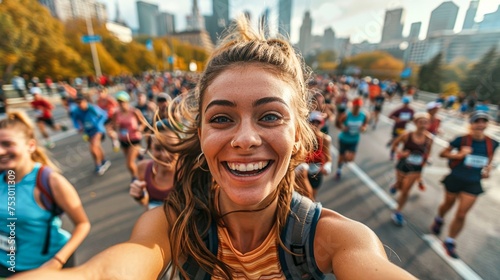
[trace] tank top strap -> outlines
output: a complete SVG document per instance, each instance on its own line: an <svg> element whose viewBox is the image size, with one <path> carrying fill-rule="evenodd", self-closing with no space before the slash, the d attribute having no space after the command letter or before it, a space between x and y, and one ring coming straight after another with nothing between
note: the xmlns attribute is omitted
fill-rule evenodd
<svg viewBox="0 0 500 280"><path fill-rule="evenodd" d="M153 166L154 162L152 159L147 165L145 175L146 188L148 191L148 192L152 189L154 189L153 178Z"/></svg>

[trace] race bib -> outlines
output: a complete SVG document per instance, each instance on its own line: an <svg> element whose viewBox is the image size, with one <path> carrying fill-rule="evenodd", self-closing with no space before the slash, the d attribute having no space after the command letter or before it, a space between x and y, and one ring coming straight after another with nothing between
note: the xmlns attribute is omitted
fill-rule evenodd
<svg viewBox="0 0 500 280"><path fill-rule="evenodd" d="M470 155L470 154L465 157L464 164L465 166L473 168L482 168L488 165L489 160L487 157L475 155Z"/></svg>
<svg viewBox="0 0 500 280"><path fill-rule="evenodd" d="M89 121L85 121L84 124L84 128L88 130L88 129L92 129L94 127L93 123Z"/></svg>
<svg viewBox="0 0 500 280"><path fill-rule="evenodd" d="M321 164L319 163L309 163L309 165L308 174L313 175L318 174L321 167Z"/></svg>
<svg viewBox="0 0 500 280"><path fill-rule="evenodd" d="M348 121L347 124L348 129L349 133L353 135L358 134L360 133L360 129L363 124L363 122L361 121Z"/></svg>
<svg viewBox="0 0 500 280"><path fill-rule="evenodd" d="M42 117L43 115L43 111L41 110L35 110L35 116L38 117Z"/></svg>
<svg viewBox="0 0 500 280"><path fill-rule="evenodd" d="M128 134L128 129L124 128L123 128L119 130L119 132L121 136L126 137Z"/></svg>
<svg viewBox="0 0 500 280"><path fill-rule="evenodd" d="M401 114L400 112L399 118L403 121L409 121L411 118L411 113L407 112L402 112Z"/></svg>
<svg viewBox="0 0 500 280"><path fill-rule="evenodd" d="M409 164L419 166L423 164L423 156L418 154L411 154L406 158L406 162Z"/></svg>
<svg viewBox="0 0 500 280"><path fill-rule="evenodd" d="M16 251L16 247L15 240L12 240L10 244L9 243L9 237L7 233L1 232L0 233L0 250L7 252L7 253ZM15 250L10 250L13 249Z"/></svg>

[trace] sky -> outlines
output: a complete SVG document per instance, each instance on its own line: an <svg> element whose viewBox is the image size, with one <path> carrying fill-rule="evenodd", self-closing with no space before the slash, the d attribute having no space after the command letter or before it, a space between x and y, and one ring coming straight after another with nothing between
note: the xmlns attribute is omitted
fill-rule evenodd
<svg viewBox="0 0 500 280"><path fill-rule="evenodd" d="M299 32L305 10L310 10L313 23L313 35L323 35L325 28L332 27L338 37L351 37L351 43L358 43L366 40L372 43L380 42L385 10L403 7L405 11L403 35L408 35L411 23L421 21L422 25L420 38L424 40L431 12L445 0L289 0L294 3L292 8L291 41L295 44L299 39ZM278 0L229 0L230 6L230 19L245 11L250 11L254 23L263 12L266 7L270 8L270 26L272 30L275 26L278 18ZM186 25L186 16L191 13L193 0L145 0L148 2L158 4L160 11L165 11L176 15L176 31L182 31ZM97 0L107 5L109 19L114 20L116 16L116 3L119 2L119 8L123 19L133 28L138 28L138 23L135 0ZM500 4L500 0L481 0L476 16L476 21L482 20L484 14L495 12ZM452 0L460 7L454 32L460 32L470 0ZM197 0L202 15L212 15L212 0Z"/></svg>

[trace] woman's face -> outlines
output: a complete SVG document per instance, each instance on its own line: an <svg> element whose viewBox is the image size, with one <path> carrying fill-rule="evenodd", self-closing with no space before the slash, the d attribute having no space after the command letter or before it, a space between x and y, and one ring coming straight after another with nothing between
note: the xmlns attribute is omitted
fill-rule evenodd
<svg viewBox="0 0 500 280"><path fill-rule="evenodd" d="M420 118L415 121L415 124L418 130L424 131L428 129L430 124L430 120L426 118Z"/></svg>
<svg viewBox="0 0 500 280"><path fill-rule="evenodd" d="M275 191L279 183L286 174L294 145L298 140L295 119L295 110L292 106L292 98L296 93L288 83L278 78L271 72L260 68L256 65L250 65L243 67L234 67L224 71L213 81L204 94L201 106L201 125L199 132L201 148L206 158L211 174L221 188L221 197L225 196L238 208L250 207L263 201L267 196Z"/></svg>
<svg viewBox="0 0 500 280"><path fill-rule="evenodd" d="M159 164L171 169L175 168L176 163L178 158L178 154L175 154L171 153L165 148L163 146L156 138L157 137L151 136L153 137L152 141L151 154L152 155L154 159L159 161ZM168 132L163 132L161 133L170 139L167 141L171 144L171 141L176 141L177 137L176 137L175 133L171 132L172 131L166 131ZM173 137L172 139L169 138Z"/></svg>
<svg viewBox="0 0 500 280"><path fill-rule="evenodd" d="M20 131L8 128L4 129L0 129L0 170L15 170L20 166L26 164L31 158L31 151L34 151L36 143L34 139L28 141L24 133Z"/></svg>
<svg viewBox="0 0 500 280"><path fill-rule="evenodd" d="M484 131L487 127L488 125L488 121L485 119L477 119L475 122L471 123L470 128L471 128L471 132L480 133L484 133Z"/></svg>

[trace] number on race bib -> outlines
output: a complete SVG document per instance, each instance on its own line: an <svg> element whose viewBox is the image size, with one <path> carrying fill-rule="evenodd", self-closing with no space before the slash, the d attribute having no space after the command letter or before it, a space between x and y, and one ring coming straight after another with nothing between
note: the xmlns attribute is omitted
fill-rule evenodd
<svg viewBox="0 0 500 280"><path fill-rule="evenodd" d="M470 155L470 154L465 157L464 164L465 166L473 168L482 168L488 165L488 163L489 159L487 157L475 155Z"/></svg>
<svg viewBox="0 0 500 280"><path fill-rule="evenodd" d="M407 164L416 165L418 166L423 164L423 156L418 154L410 154L406 159Z"/></svg>

